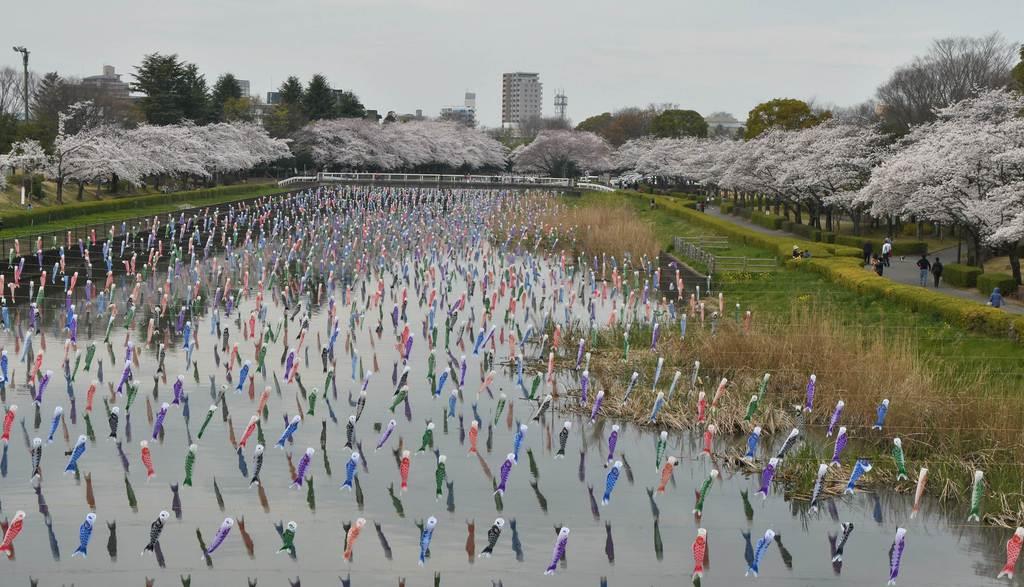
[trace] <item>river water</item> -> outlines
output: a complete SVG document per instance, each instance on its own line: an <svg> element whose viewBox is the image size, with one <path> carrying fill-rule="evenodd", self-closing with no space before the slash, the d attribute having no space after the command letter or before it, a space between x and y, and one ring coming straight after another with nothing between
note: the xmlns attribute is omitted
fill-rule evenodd
<svg viewBox="0 0 1024 587"><path fill-rule="evenodd" d="M391 414L392 371L403 366L388 312L400 294L402 282L385 289L382 334L376 335L377 309L370 309L356 329L354 346L368 371L375 353L381 371L370 379L366 408L356 428L367 466L357 476L363 499L339 488L346 474L345 424L362 381L353 378L343 329L335 351L337 378L326 405L322 397L283 450L271 447L299 402L307 410L298 385L283 380L282 353L296 344L302 314L288 323L288 339L269 343L266 376L254 373L256 398L269 385L268 419L262 421L267 445L261 476L267 504L250 484L255 436L243 453L247 470L244 475L219 410L201 441L194 438L212 400L210 375L216 387L228 385L225 399L238 438L257 405L247 392L232 393L242 359L255 361L254 342L240 333L256 303L253 295L239 301L232 317L221 320L241 352L227 383L227 352L214 356L209 311L193 315L200 344L189 367L179 333L165 332L165 377L153 392L158 363L157 344L145 345L145 319L154 309L145 302L129 331L116 319L109 349L102 341L107 320L76 295L79 315L78 348L97 342L96 360L88 373L80 370L72 386L77 414L73 423L63 373L63 299L44 309L42 332L32 339L36 352L44 335L48 342L43 368L55 371L36 419L31 386L15 351L15 331L0 332L16 382L8 385L5 405L19 405L0 486L1 514L28 513L12 560L0 559L2 585L67 585L116 587L142 584L180 585L189 574L193 585L245 585L247 577L261 585L338 585L340 576L355 585L453 585L525 585L534 580L564 585L688 585L693 565L691 546L699 527L707 528L708 549L703 585L736 585L747 581L745 551L770 527L778 536L765 553L757 583L769 585L883 585L889 577L889 549L898 526L909 530L898 585L995 585L1009 531L964 524L964 511L947 512L927 499L920 517L909 519L912 496L864 492L827 501L820 513L808 514L806 504L787 501L778 489L765 500L755 495L759 480L724 469L708 493L702 519L693 516L695 493L714 464L701 455L697 438L671 433L667 453L681 458L665 494L648 498L661 476L655 465L656 431L622 423L614 458L628 462L607 506L599 505L606 480L607 437L614 422L602 418L594 425L555 406L537 423L528 421L535 404L524 398L512 369L500 369L479 400L479 455L495 477L512 446L516 420L530 426L498 512L490 479L477 456L467 456L473 402L483 372L469 336L463 350L451 343L453 356L467 355L467 380L456 418L445 419L449 384L439 398L432 398L424 381L429 351L419 330L427 314L410 287L407 321L413 332L408 419L402 404ZM129 507L122 464L101 403L120 378L127 332L138 348L140 391L131 412L131 439L119 423L138 511ZM307 294L311 315L297 374L307 390L325 387L320 352L331 332L325 293L320 303ZM435 456L429 452L413 454L408 491L402 492L394 451L400 444L415 452L427 420L435 421L435 445L447 458L447 477L454 485L435 498ZM180 487L181 515L172 514L160 538L164 569L152 553L139 556L159 511L172 511L171 483L181 483L189 439L198 444L193 487ZM41 493L50 515L42 516L20 421L45 443L52 413L63 405L70 443L60 427L43 452ZM101 361L104 372L91 417L96 437L78 463L83 477L62 473L77 436L82 433L86 389ZM188 427L178 405L170 407L161 439L153 440L145 405L170 401L176 375L183 374L191 413ZM255 549L250 557L236 523L207 566L196 539L197 527L208 544L225 516L242 519ZM306 486L292 490L287 454L297 463L307 446L316 449L308 471L316 497L312 504ZM565 559L553 577L544 577L559 526L571 527ZM353 562L343 561L344 523L361 517L369 521L356 542ZM430 516L438 518L425 567L418 566L420 531L415 522ZM98 515L87 558L73 557L82 520L91 511ZM839 534L841 522L854 523L841 566L832 563L829 534ZM274 523L297 522L296 557L276 552L282 544ZM267 295L265 323L274 326L293 315L276 296ZM489 527L499 515L508 521L490 558L480 558ZM156 477L149 482L139 455L139 441L149 437ZM565 459L554 458L563 420L573 421ZM395 418L398 428L380 451L374 451L380 426ZM28 308L21 304L10 311L15 330L27 328ZM507 393L508 405L493 425L499 393ZM479 291L467 301L479 318L483 311ZM328 473L320 443L322 426L327 430ZM95 508L88 505L84 475L90 475ZM474 522L473 555L467 554L468 522ZM578 387L575 374L561 374L562 387ZM388 558L373 525L377 522L391 549ZM455 278L453 297L467 288L462 276ZM746 513L741 491L749 492L753 515ZM524 347L529 356L539 352L539 338ZM107 526L116 521L116 553ZM338 304L342 325L348 323L348 309ZM215 480L224 501L223 511L214 493ZM479 265L481 259L465 258L458 265ZM272 375L279 377L281 393L276 393ZM509 354L498 344L499 362ZM554 270L557 260L538 266ZM161 285L153 278L144 291Z"/></svg>

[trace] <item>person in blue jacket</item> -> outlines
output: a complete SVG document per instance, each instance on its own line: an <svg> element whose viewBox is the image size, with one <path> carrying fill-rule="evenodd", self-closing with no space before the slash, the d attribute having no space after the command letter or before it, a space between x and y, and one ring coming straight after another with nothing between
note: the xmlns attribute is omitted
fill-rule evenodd
<svg viewBox="0 0 1024 587"><path fill-rule="evenodd" d="M1002 306L1004 302L1003 297L1001 294L999 287L995 287L989 299L989 305L995 308L998 308Z"/></svg>

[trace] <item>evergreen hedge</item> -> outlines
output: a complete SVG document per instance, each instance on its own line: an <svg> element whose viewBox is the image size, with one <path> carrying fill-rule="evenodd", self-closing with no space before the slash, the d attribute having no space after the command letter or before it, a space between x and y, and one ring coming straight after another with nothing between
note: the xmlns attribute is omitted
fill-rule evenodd
<svg viewBox="0 0 1024 587"><path fill-rule="evenodd" d="M752 212L750 218L752 222L760 226L771 229L776 230L780 229L782 224L782 217L777 216L760 212Z"/></svg>
<svg viewBox="0 0 1024 587"><path fill-rule="evenodd" d="M980 292L984 294L990 294L995 287L999 287L1003 295L1014 293L1017 289L1017 285L1012 275L999 272L993 272L991 273L983 273L977 276L976 283Z"/></svg>
<svg viewBox="0 0 1024 587"><path fill-rule="evenodd" d="M952 263L944 265L942 278L947 284L959 287L964 287L968 288L976 286L978 278L982 273L981 269L973 266L961 264Z"/></svg>
<svg viewBox="0 0 1024 587"><path fill-rule="evenodd" d="M979 333L1002 337L1010 336L1016 339L1024 332L1024 316L989 307L978 302L949 296L918 286L901 284L879 276L873 272L864 270L859 261L846 258L818 259L813 258L787 264L823 274L832 281L859 293L889 300L912 311L937 316L945 321ZM944 278L951 265L945 265Z"/></svg>

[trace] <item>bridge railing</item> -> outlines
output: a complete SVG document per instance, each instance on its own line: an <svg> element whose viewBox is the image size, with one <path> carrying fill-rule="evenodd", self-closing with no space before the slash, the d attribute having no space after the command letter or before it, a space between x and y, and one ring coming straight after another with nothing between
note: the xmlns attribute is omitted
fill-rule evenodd
<svg viewBox="0 0 1024 587"><path fill-rule="evenodd" d="M506 185L548 187L573 187L572 179L562 178L507 175L469 175L435 174L384 173L340 172L322 172L314 176L297 176L277 182L281 186L309 183L349 182L358 183L405 183Z"/></svg>
<svg viewBox="0 0 1024 587"><path fill-rule="evenodd" d="M576 186L580 188L596 191L609 192L613 192L616 190L614 188L600 184L585 182L577 182Z"/></svg>
<svg viewBox="0 0 1024 587"><path fill-rule="evenodd" d="M279 181L278 184L281 187L285 187L291 185L301 184L308 183L313 183L317 181L317 176L296 176Z"/></svg>

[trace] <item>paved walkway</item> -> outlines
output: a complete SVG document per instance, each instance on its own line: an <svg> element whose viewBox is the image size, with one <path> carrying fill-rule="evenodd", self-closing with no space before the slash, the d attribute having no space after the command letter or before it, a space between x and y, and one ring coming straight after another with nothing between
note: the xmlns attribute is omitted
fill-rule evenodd
<svg viewBox="0 0 1024 587"><path fill-rule="evenodd" d="M916 266L917 256L909 256L902 260L898 256L892 258L890 267L885 268L883 277L901 283L912 285L919 285L919 272ZM722 213L717 206L709 206L705 209L707 214L743 227L753 231L774 236L793 236L798 239L803 238L781 230L774 230L753 223L741 217ZM962 289L940 284L938 290L932 287L933 279L929 276L929 289L950 296L986 304L989 296L973 289ZM939 257L944 265L956 263L956 246L933 252L928 254L929 261L934 261L934 257ZM1009 312L1017 314L1024 314L1024 306L1013 301L1008 301L1003 308Z"/></svg>

